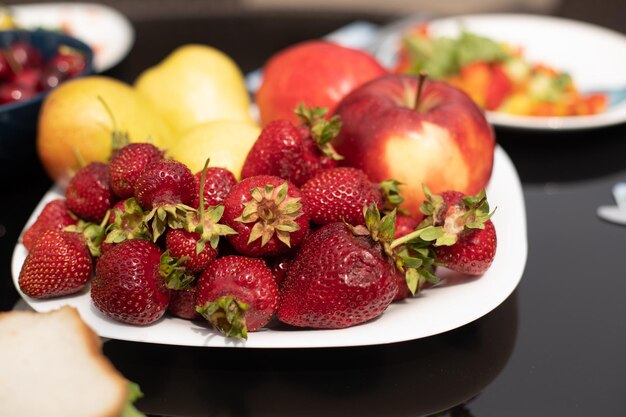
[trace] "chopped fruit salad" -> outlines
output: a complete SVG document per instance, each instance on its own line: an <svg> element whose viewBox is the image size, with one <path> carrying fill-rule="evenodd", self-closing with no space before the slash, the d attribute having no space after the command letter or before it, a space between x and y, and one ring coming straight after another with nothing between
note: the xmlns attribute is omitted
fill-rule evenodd
<svg viewBox="0 0 626 417"><path fill-rule="evenodd" d="M606 95L601 93L583 94L577 89L570 75L542 63L531 63L524 57L522 48L503 43L463 30L458 37L431 36L428 25L423 24L410 29L403 38L394 72L405 74L417 74L425 70L429 77L447 82L463 90L471 96L478 105L487 110L511 114L529 116L568 116L596 114L605 111L608 101Z"/></svg>

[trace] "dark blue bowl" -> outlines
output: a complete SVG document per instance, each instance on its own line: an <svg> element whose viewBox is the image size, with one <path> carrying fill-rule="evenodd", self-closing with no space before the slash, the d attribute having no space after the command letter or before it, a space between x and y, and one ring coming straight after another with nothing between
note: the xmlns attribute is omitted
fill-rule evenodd
<svg viewBox="0 0 626 417"><path fill-rule="evenodd" d="M37 126L39 111L43 100L50 91L45 91L27 100L0 105L0 161L14 161L35 156L35 145L37 133ZM0 48L5 48L17 41L26 41L42 52L44 59L50 59L57 51L59 47L64 45L75 49L84 54L86 61L86 69L78 76L84 76L93 73L93 51L88 45L72 37L59 32L39 30L13 30L9 31L0 31Z"/></svg>

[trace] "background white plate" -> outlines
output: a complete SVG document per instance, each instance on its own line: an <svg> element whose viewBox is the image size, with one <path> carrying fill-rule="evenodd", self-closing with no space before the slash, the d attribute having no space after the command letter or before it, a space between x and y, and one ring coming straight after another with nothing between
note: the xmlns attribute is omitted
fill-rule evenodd
<svg viewBox="0 0 626 417"><path fill-rule="evenodd" d="M429 24L433 35L456 37L463 28L490 38L523 47L525 57L531 62L540 62L569 73L580 90L586 92L611 89L616 90L626 88L626 36L618 32L590 24L560 18L532 15L494 14L492 15L470 15L431 20ZM488 120L495 125L529 129L582 129L613 125L626 122L626 100L600 114L589 116L551 117L533 117L509 115L495 112L487 112ZM382 30L374 52L375 56L386 66L392 66L395 60L399 42L404 31L413 24L424 21L423 17L402 20Z"/></svg>
<svg viewBox="0 0 626 417"><path fill-rule="evenodd" d="M69 297L50 300L35 300L26 296L19 290L18 275L27 253L21 242L15 245L12 261L12 270L14 285L24 300L34 309L41 312L49 311L68 304L76 307L84 320L102 337L133 341L178 345L225 347L274 348L329 347L384 344L427 337L459 327L485 315L505 300L514 290L522 276L527 256L526 217L521 184L516 171L508 155L497 146L493 174L487 190L491 207L498 207L493 219L498 235L498 245L496 257L489 271L481 277L462 284L442 286L425 290L420 297L392 304L381 317L365 324L341 330L281 330L267 329L249 335L247 342L224 338L203 324L167 316L151 326L139 327L122 324L108 319L92 306L88 292ZM44 197L34 211L27 224L32 223L41 211L45 203L61 195L60 189L52 189Z"/></svg>
<svg viewBox="0 0 626 417"><path fill-rule="evenodd" d="M134 42L134 31L131 24L125 16L110 7L94 3L68 3L27 4L11 6L11 10L19 27L28 28L41 28L53 30L67 29L70 35L80 39L94 49L94 67L97 73L108 70L122 60L129 52Z"/></svg>

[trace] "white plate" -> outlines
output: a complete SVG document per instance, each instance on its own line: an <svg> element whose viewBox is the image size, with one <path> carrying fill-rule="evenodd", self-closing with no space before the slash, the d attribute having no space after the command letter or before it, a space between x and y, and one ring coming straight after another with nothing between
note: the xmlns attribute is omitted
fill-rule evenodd
<svg viewBox="0 0 626 417"><path fill-rule="evenodd" d="M492 207L498 207L493 219L498 235L498 245L496 257L489 271L480 278L461 284L437 287L423 291L420 297L392 304L382 316L368 323L341 330L275 330L269 329L249 334L248 341L238 341L222 337L204 325L170 317L164 318L152 325L145 327L126 325L108 319L92 306L88 292L69 297L50 300L37 300L27 297L19 290L18 276L27 253L21 242L15 245L12 261L12 270L14 285L24 300L36 311L45 312L68 304L76 307L85 321L102 337L133 341L178 345L225 347L272 348L333 347L383 344L421 338L441 333L461 326L477 319L494 309L512 293L521 278L527 257L526 218L524 201L520 181L511 160L501 148L497 146L493 173L487 192ZM45 203L61 195L58 189L52 189L44 197L32 214L27 224L33 223Z"/></svg>
<svg viewBox="0 0 626 417"><path fill-rule="evenodd" d="M433 35L456 37L462 28L487 37L523 47L525 57L531 62L541 62L563 71L570 73L581 91L588 92L604 90L618 90L626 87L626 35L594 25L560 18L531 15L501 14L486 15L467 15L429 21ZM563 130L592 128L622 123L626 121L626 99L601 114L588 116L548 117L517 116L494 112L487 112L488 120L495 125L509 127L529 129L556 129ZM374 54L385 66L393 66L402 33L412 24L423 19L416 18L403 20L383 30L375 48Z"/></svg>
<svg viewBox="0 0 626 417"><path fill-rule="evenodd" d="M11 10L19 27L29 28L41 28L55 30L63 29L73 36L83 41L94 49L94 67L97 73L108 70L122 60L129 52L134 42L134 30L126 17L110 7L94 3L68 3L27 4L11 6Z"/></svg>

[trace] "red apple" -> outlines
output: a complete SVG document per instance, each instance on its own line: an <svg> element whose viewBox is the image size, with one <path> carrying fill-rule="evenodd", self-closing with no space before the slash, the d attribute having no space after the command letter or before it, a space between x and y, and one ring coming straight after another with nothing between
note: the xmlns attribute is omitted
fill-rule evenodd
<svg viewBox="0 0 626 417"><path fill-rule="evenodd" d="M342 129L333 143L339 153L344 156L344 163L364 170L372 180L378 182L391 178L403 183L401 191L405 199L404 206L415 218L422 218L419 207L424 198L422 184L427 185L434 194L449 190L460 191L468 195L476 194L486 186L491 175L493 165L495 140L493 132L482 111L467 94L447 84L430 80L424 80L417 106L415 106L420 78L412 76L390 75L374 80L354 90L341 101L336 110L343 122Z"/></svg>
<svg viewBox="0 0 626 417"><path fill-rule="evenodd" d="M310 107L326 107L331 114L339 101L348 93L364 83L387 73L386 69L374 58L366 52L341 46L337 44L320 40L314 40L299 43L284 49L271 57L264 67L262 83L256 95L256 102L258 106L262 125L266 125L270 120L283 119L298 123L294 111L298 104L303 103Z"/></svg>

